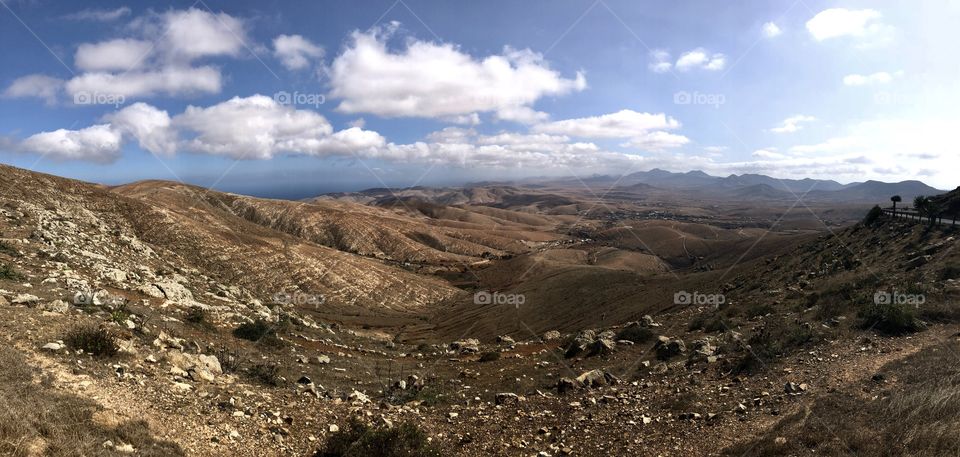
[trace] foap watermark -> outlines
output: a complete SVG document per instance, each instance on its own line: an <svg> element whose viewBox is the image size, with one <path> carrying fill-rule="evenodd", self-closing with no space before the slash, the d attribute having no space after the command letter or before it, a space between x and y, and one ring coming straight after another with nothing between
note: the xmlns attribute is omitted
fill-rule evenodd
<svg viewBox="0 0 960 457"><path fill-rule="evenodd" d="M79 91L73 94L74 104L77 105L112 105L115 107L125 104L125 95L122 94L84 91Z"/></svg>
<svg viewBox="0 0 960 457"><path fill-rule="evenodd" d="M881 291L877 291L874 295L874 303L877 305L895 305L919 307L925 303L925 294L912 294L902 293L895 290L893 292Z"/></svg>
<svg viewBox="0 0 960 457"><path fill-rule="evenodd" d="M105 290L95 292L81 291L74 293L72 300L74 305L79 307L90 306L105 306L111 308L118 308L127 304L128 299L120 295L113 295Z"/></svg>
<svg viewBox="0 0 960 457"><path fill-rule="evenodd" d="M282 91L274 93L273 98L278 104L286 106L312 106L317 108L321 105L325 104L325 95L318 93L303 93L296 91L292 92Z"/></svg>
<svg viewBox="0 0 960 457"><path fill-rule="evenodd" d="M281 292L274 294L271 298L271 303L282 305L292 305L300 307L307 307L309 306L318 307L326 302L325 296L321 294L310 294L299 292L288 293L286 292Z"/></svg>
<svg viewBox="0 0 960 457"><path fill-rule="evenodd" d="M479 291L474 294L474 304L479 305L488 305L492 304L501 305L513 305L518 308L525 303L525 294L505 294L497 292Z"/></svg>
<svg viewBox="0 0 960 457"><path fill-rule="evenodd" d="M675 105L698 105L713 106L714 108L718 108L725 103L726 99L724 94L714 93L708 93L681 91L673 93L673 100Z"/></svg>
<svg viewBox="0 0 960 457"><path fill-rule="evenodd" d="M711 305L717 307L725 303L726 300L724 294L703 294L699 292L695 292L679 291L674 294L674 305L691 305L700 306Z"/></svg>

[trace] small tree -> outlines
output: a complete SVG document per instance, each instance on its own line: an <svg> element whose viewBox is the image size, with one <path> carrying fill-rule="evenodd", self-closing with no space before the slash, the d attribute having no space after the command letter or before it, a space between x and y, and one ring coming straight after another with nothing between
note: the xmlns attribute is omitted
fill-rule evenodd
<svg viewBox="0 0 960 457"><path fill-rule="evenodd" d="M898 202L902 202L902 197L899 195L895 195L890 198L892 202L893 206L893 216L896 217L896 206Z"/></svg>
<svg viewBox="0 0 960 457"><path fill-rule="evenodd" d="M919 195L915 197L913 204L914 208L921 220L927 214L929 207L929 199L925 196Z"/></svg>

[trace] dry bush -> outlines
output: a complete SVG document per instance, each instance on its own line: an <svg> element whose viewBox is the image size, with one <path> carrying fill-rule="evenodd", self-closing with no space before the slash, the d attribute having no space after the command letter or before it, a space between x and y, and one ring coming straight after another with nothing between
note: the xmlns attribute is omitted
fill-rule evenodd
<svg viewBox="0 0 960 457"><path fill-rule="evenodd" d="M55 457L96 456L119 456L123 454L102 448L102 443L109 440L115 443L133 444L138 456L152 457L185 455L177 444L159 441L153 437L147 424L142 421L129 421L114 429L108 429L94 422L92 415L102 408L92 401L54 389L46 383L34 382L34 372L19 353L12 348L0 348L0 406L0 456L25 457L39 455Z"/></svg>

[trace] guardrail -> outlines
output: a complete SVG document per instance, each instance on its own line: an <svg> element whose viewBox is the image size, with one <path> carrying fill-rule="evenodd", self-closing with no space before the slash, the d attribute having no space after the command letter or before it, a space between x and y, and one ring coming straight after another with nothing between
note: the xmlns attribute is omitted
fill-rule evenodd
<svg viewBox="0 0 960 457"><path fill-rule="evenodd" d="M918 222L930 223L930 218L922 215L913 210L903 209L882 208L883 214L890 215L896 218L912 220ZM957 225L956 215L946 216L941 215L935 218L937 225Z"/></svg>

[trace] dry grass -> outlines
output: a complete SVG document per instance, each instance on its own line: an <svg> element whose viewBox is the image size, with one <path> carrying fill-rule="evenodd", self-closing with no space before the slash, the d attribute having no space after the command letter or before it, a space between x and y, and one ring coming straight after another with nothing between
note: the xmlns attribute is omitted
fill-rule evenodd
<svg viewBox="0 0 960 457"><path fill-rule="evenodd" d="M960 455L960 442L957 438L957 431L960 427L960 370L957 363L960 352L960 343L951 341L924 350L917 354L886 366L880 371L886 379L894 381L883 391L875 392L880 398L875 401L866 401L862 395L845 392L833 392L820 397L808 408L784 419L756 440L740 444L725 450L725 455L807 455L830 456L852 455L865 456L927 456ZM865 380L869 389L878 387L871 380ZM777 443L778 437L787 439Z"/></svg>
<svg viewBox="0 0 960 457"><path fill-rule="evenodd" d="M35 380L35 373L26 363L21 354L11 348L0 348L0 444L0 455L15 457L40 456L67 457L124 455L103 448L103 443L109 440L115 443L128 443L134 446L139 456L183 456L183 452L176 444L158 441L153 438L146 423L142 421L132 421L124 423L115 428L107 428L94 422L91 417L101 408L92 401L56 390L46 383Z"/></svg>

